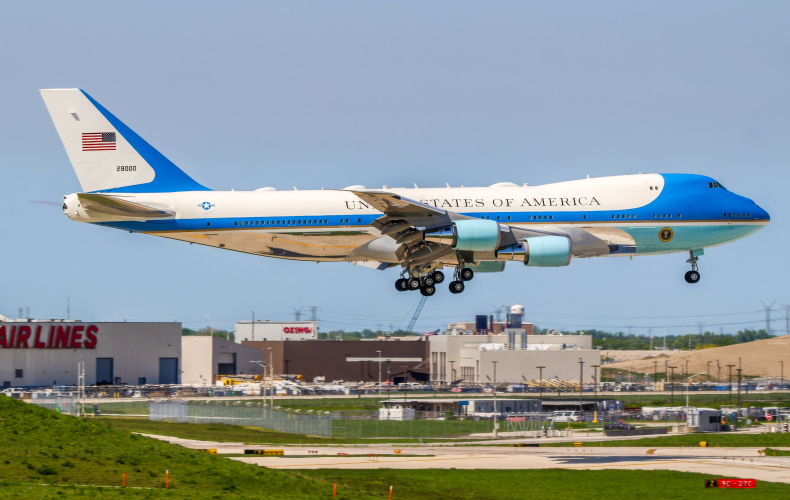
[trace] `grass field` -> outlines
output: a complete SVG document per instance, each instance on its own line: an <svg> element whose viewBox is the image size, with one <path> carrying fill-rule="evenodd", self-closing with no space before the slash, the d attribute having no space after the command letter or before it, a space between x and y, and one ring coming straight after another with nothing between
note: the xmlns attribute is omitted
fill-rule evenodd
<svg viewBox="0 0 790 500"><path fill-rule="evenodd" d="M591 442L585 442L585 446L622 447L661 447L700 446L700 442L706 441L709 447L769 447L773 446L790 447L790 434L770 433L758 434L716 433L714 434L687 434L669 435L664 437L646 438L630 440ZM568 447L572 446L572 442L554 443L543 444L540 446L553 446Z"/></svg>
<svg viewBox="0 0 790 500"><path fill-rule="evenodd" d="M375 471L337 470L303 470L298 472L302 477L318 479L331 483L338 482L340 493L349 488L360 489L385 499L391 484L393 488L393 499L428 500L449 500L521 498L554 500L592 498L612 499L629 498L669 499L730 498L789 498L790 484L759 482L755 490L721 490L704 488L704 479L717 477L698 474L668 471L604 470L587 471L551 470L402 470L380 469Z"/></svg>
<svg viewBox="0 0 790 500"><path fill-rule="evenodd" d="M331 498L333 483L340 483L337 499L387 499L389 485L393 485L393 499L485 499L523 497L560 499L598 496L606 498L641 495L651 498L696 498L714 494L703 488L704 475L659 471L582 471L548 470L513 471L483 470L390 470L360 471L352 470L276 471L186 449L105 426L94 420L81 420L0 396L0 498L41 499L125 498L222 499L262 498L273 499L304 499ZM738 497L790 498L790 485L760 482L756 491L737 491ZM207 428L214 438L224 430ZM165 470L169 470L169 489L165 490ZM127 488L120 489L123 473L127 478ZM733 491L716 491L716 495L734 495ZM187 429L197 427L190 424L171 424Z"/></svg>

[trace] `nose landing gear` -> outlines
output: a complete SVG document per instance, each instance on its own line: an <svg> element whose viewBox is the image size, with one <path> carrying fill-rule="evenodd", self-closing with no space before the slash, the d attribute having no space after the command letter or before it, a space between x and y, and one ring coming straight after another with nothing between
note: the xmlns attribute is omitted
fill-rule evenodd
<svg viewBox="0 0 790 500"><path fill-rule="evenodd" d="M692 270L685 273L685 281L690 284L694 284L700 281L700 275L697 263L700 255L702 255L702 251L697 251L697 255L695 255L695 251L690 251L690 258L685 262L690 263Z"/></svg>

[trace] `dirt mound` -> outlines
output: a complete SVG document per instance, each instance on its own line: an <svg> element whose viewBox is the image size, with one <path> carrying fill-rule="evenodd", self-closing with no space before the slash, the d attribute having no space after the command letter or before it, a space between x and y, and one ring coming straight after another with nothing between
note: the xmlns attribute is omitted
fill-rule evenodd
<svg viewBox="0 0 790 500"><path fill-rule="evenodd" d="M692 374L706 374L710 368L710 376L716 377L720 372L720 381L726 381L728 374L728 364L734 364L732 375L736 376L740 356L744 375L751 375L765 377L779 377L781 369L779 361L789 362L784 377L790 381L790 335L729 346L690 351L640 351L650 353L638 359L606 364L606 368L626 370L651 374L657 367L657 371L663 374L666 361L671 366L676 366L675 374L683 373L688 360L688 371ZM610 356L616 360L618 356Z"/></svg>

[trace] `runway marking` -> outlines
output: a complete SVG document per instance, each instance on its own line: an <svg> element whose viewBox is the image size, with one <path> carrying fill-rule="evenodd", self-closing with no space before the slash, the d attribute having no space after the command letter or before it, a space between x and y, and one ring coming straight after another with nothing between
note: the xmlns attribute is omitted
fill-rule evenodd
<svg viewBox="0 0 790 500"><path fill-rule="evenodd" d="M302 464L271 466L263 465L264 467L271 468L279 468L301 466L330 466L335 464L338 465L374 465L382 463L405 463L419 461L435 461L458 460L464 460L484 458L496 458L491 456L481 457L475 457L466 456L462 457L434 458L402 460L380 460L376 462L361 461L357 462L348 462L342 463L338 462L324 463Z"/></svg>

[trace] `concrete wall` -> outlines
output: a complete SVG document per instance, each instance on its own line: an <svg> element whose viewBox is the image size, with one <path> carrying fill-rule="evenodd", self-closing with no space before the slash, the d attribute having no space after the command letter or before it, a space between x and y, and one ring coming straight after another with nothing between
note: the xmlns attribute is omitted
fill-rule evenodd
<svg viewBox="0 0 790 500"><path fill-rule="evenodd" d="M218 374L220 363L226 363L233 359L236 366L235 375L264 375L264 369L261 365L251 361L264 361L264 354L261 350L232 342L219 338L207 336L184 336L182 342L183 376L182 383L186 385L214 385ZM267 355L266 363L270 362Z"/></svg>
<svg viewBox="0 0 790 500"><path fill-rule="evenodd" d="M0 324L0 384L22 387L62 385L74 385L78 383L77 366L80 361L85 360L86 385L96 384L96 358L113 358L113 377L120 377L122 383L136 385L141 377L149 384L159 383L159 358L177 358L179 373L181 369L181 323L136 323L120 322L116 323L60 322L9 322ZM70 332L69 347L51 347L49 340L51 327L56 331L59 326L64 333L68 327ZM21 327L30 328L31 334L25 346L9 347L12 332L19 332ZM96 340L94 347L88 332L89 328ZM22 377L16 377L17 370L22 370Z"/></svg>

